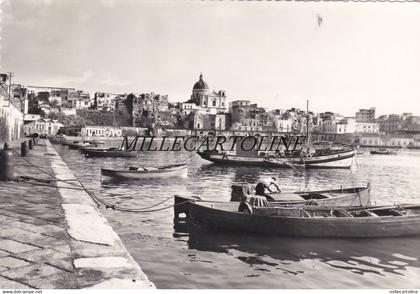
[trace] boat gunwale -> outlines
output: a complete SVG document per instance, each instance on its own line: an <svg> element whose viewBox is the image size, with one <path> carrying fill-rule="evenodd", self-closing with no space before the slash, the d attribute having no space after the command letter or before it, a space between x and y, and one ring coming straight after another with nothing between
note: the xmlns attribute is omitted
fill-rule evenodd
<svg viewBox="0 0 420 294"><path fill-rule="evenodd" d="M174 171L177 171L185 169L188 167L188 164L177 164L175 165L169 165L165 166L157 167L157 170L144 171L134 170L120 170L105 168L101 168L101 173L105 172L106 173L112 173L133 174L156 174ZM166 169L161 169L165 167L171 167ZM117 175L112 175L115 176L119 176Z"/></svg>

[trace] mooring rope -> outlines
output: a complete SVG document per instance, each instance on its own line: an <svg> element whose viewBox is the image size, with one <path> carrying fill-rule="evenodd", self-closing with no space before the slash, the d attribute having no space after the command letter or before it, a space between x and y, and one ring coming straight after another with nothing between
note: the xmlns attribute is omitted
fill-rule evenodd
<svg viewBox="0 0 420 294"><path fill-rule="evenodd" d="M150 206L144 207L139 207L132 209L122 207L106 201L96 196L94 192L90 191L78 178L65 180L61 179L39 167L25 158L20 156L20 155L16 150L12 150L17 156L31 166L35 168L45 174L52 178L46 179L36 178L27 176L19 177L14 180L18 182L24 181L29 184L40 186L44 186L58 188L76 190L85 191L89 196L96 204L99 208L102 204L106 209L110 208L114 210L126 212L145 213L150 212L154 212L172 208L183 204L189 201L188 200L180 203L155 209L150 209L169 201L175 196L171 196L157 203ZM49 184L44 181L52 181L63 182L74 187L67 187ZM181 161L187 161L193 157L198 153L194 152L194 153L188 156ZM79 185L75 184L76 181Z"/></svg>
<svg viewBox="0 0 420 294"><path fill-rule="evenodd" d="M46 180L55 181L64 182L67 184L78 187L78 185L73 182L75 181L79 181L76 179L61 179L50 173L39 167L31 162L25 158L20 156L20 155L17 151L13 150L12 150L17 156L18 154L18 158L24 161L31 166L35 168L45 174L51 177L50 179L44 179ZM38 179L36 180L41 180L39 179Z"/></svg>
<svg viewBox="0 0 420 294"><path fill-rule="evenodd" d="M24 177L16 178L16 182L24 182L32 185L46 187L58 188L74 190L85 191L89 196L99 207L102 205L106 208L110 208L114 210L126 212L136 212L140 213L153 212L168 209L185 203L189 201L187 201L173 205L167 206L160 208L154 209L150 209L169 201L175 196L171 196L161 201L150 206L144 207L139 207L132 209L127 208L113 204L102 199L97 196L93 192L88 189L78 180L81 186L75 187L68 187L53 185L44 182L43 183L44 179L31 178L29 179L35 182L30 182L28 178Z"/></svg>

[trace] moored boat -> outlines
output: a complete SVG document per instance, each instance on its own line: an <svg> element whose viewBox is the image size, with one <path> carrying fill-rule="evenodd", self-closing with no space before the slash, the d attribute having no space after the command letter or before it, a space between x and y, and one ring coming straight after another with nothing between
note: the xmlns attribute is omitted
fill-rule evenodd
<svg viewBox="0 0 420 294"><path fill-rule="evenodd" d="M251 166L260 166L282 168L292 168L296 167L313 168L351 168L356 151L352 148L347 149L320 152L303 156L299 154L294 154L290 156L278 156L272 155L268 156L264 154L260 156L232 155L222 152L211 152L201 151L197 153L204 159L217 164Z"/></svg>
<svg viewBox="0 0 420 294"><path fill-rule="evenodd" d="M127 151L116 148L84 148L82 152L86 157L136 157L137 153L134 151Z"/></svg>
<svg viewBox="0 0 420 294"><path fill-rule="evenodd" d="M186 175L188 164L174 164L170 165L155 167L131 167L128 169L112 169L102 168L101 171L102 176L110 177L117 179L133 179L156 178L183 176Z"/></svg>
<svg viewBox="0 0 420 294"><path fill-rule="evenodd" d="M97 147L97 145L89 142L74 142L69 144L68 145L69 149L73 149L73 150L85 148L89 148L91 149Z"/></svg>
<svg viewBox="0 0 420 294"><path fill-rule="evenodd" d="M51 143L54 144L61 144L62 140L62 137L60 136L49 136L48 138Z"/></svg>
<svg viewBox="0 0 420 294"><path fill-rule="evenodd" d="M67 145L69 149L75 150L80 148L81 143L78 141L72 141L74 142L69 142Z"/></svg>
<svg viewBox="0 0 420 294"><path fill-rule="evenodd" d="M381 237L400 237L420 234L420 204L413 205L343 208L334 206L313 206L309 205L272 207L268 206L252 207L251 213L246 210L240 213L238 203L195 200L187 200L181 197L175 197L175 221L180 213L186 213L189 224L207 228L218 231L226 231L245 234L308 237L366 238Z"/></svg>
<svg viewBox="0 0 420 294"><path fill-rule="evenodd" d="M375 155L396 155L397 153L397 151L390 150L384 149L380 148L382 149L375 150L371 150L370 153L370 154Z"/></svg>
<svg viewBox="0 0 420 294"><path fill-rule="evenodd" d="M331 206L366 206L370 205L370 184L364 187L357 187L333 189L327 190L305 191L282 192L274 193L267 193L270 197L271 206L289 204L299 204L311 203L312 205ZM232 185L231 201L241 201L242 198L248 194L247 191L253 190L246 186Z"/></svg>

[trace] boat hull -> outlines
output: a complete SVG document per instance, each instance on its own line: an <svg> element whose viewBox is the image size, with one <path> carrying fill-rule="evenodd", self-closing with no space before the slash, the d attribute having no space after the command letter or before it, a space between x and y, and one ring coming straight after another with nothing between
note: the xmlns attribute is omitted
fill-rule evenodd
<svg viewBox="0 0 420 294"><path fill-rule="evenodd" d="M188 216L190 224L202 226L218 231L226 231L247 234L304 237L364 238L383 237L395 237L415 235L420 235L420 215L370 217L313 217L283 217L259 215L236 212L234 210L228 211L226 204L191 202L188 205ZM219 207L221 204L225 208Z"/></svg>
<svg viewBox="0 0 420 294"><path fill-rule="evenodd" d="M198 153L202 158L217 164L248 166L257 166L281 168L291 168L295 167L314 168L351 168L355 154L355 150L352 150L337 152L327 155L323 155L303 158L297 157L292 157L288 158L282 157L262 157L246 156L228 155L221 153L199 152Z"/></svg>
<svg viewBox="0 0 420 294"><path fill-rule="evenodd" d="M376 151L372 150L371 152L370 150L370 154L375 155L395 155L398 153L394 151Z"/></svg>
<svg viewBox="0 0 420 294"><path fill-rule="evenodd" d="M185 165L180 165L168 166L168 168L163 168L156 170L152 170L147 172L143 171L120 170L106 169L102 168L101 171L102 176L110 177L117 179L135 179L158 178L177 177L181 177L186 175L188 170L188 165L184 164Z"/></svg>
<svg viewBox="0 0 420 294"><path fill-rule="evenodd" d="M123 151L113 150L111 151L103 149L98 150L92 149L83 149L83 154L87 157L115 157L113 158L120 157L136 157L137 153L134 151Z"/></svg>

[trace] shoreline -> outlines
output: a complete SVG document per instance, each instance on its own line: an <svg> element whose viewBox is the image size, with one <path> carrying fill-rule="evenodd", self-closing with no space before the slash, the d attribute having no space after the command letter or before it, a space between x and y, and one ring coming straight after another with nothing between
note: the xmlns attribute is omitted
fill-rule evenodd
<svg viewBox="0 0 420 294"><path fill-rule="evenodd" d="M46 140L47 152L54 155L51 160L52 168L57 178L70 180L70 183L61 183L58 190L63 200L62 206L67 224L67 232L74 243L73 254L78 257L73 261L76 269L89 271L93 270L99 274L101 281L91 286L93 288L156 288L132 257L106 219L96 207L94 203L86 191L77 191L65 188L74 185L81 187L82 186L61 158L50 142Z"/></svg>
<svg viewBox="0 0 420 294"><path fill-rule="evenodd" d="M18 150L14 150L12 161L14 165L14 181L0 181L0 201L4 204L0 205L0 288L8 289L83 289L87 288L150 289L156 288L128 251L122 241L77 179L49 141L41 139L25 157L20 157ZM12 149L18 144L11 144Z"/></svg>

